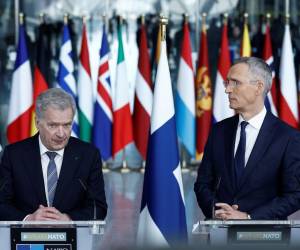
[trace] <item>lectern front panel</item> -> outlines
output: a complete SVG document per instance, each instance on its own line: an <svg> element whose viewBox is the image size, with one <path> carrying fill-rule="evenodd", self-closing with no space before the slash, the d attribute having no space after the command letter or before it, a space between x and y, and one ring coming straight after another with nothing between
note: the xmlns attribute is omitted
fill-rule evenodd
<svg viewBox="0 0 300 250"><path fill-rule="evenodd" d="M11 227L11 249L14 250L58 250L56 249L63 250L76 250L76 228L45 228L41 227L37 228L17 227Z"/></svg>

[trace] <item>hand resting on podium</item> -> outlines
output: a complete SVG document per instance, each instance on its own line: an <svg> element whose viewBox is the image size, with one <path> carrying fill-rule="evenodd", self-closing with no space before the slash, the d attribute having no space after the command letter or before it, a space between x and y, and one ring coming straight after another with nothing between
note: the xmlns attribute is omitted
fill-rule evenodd
<svg viewBox="0 0 300 250"><path fill-rule="evenodd" d="M225 220L240 219L249 219L249 217L247 213L243 212L238 210L238 205L234 205L230 206L229 204L225 203L217 203L214 205L218 208L215 211L214 218L219 219Z"/></svg>
<svg viewBox="0 0 300 250"><path fill-rule="evenodd" d="M26 216L25 221L71 221L70 217L66 214L62 213L54 207L46 207L42 205L40 205L38 209L33 213Z"/></svg>

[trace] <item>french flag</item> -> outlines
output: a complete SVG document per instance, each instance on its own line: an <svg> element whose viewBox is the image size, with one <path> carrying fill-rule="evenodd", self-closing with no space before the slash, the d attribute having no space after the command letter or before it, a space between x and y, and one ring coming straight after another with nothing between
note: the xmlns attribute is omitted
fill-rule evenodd
<svg viewBox="0 0 300 250"><path fill-rule="evenodd" d="M97 88L96 99L94 109L94 114L92 134L92 141L97 148L99 149L103 160L105 161L112 157L112 135L113 115L111 82L110 78L109 63L109 46L105 30L105 26L103 26L103 32L101 44L100 55L100 63L98 71Z"/></svg>
<svg viewBox="0 0 300 250"><path fill-rule="evenodd" d="M7 138L9 143L13 143L24 139L30 137L31 115L32 108L33 102L33 93L32 78L29 60L27 50L25 34L25 30L23 22L23 17L20 16L19 36L17 52L17 57L15 62L15 66L12 79L12 86L11 90L9 106L8 115Z"/></svg>
<svg viewBox="0 0 300 250"><path fill-rule="evenodd" d="M161 41L161 52L157 70L154 92L154 97L151 118L150 133L145 171L142 200L137 239L139 245L149 245L163 247L175 247L179 242L183 244L187 242L187 231L184 196L177 140L174 104L173 101L172 87L166 51L166 41Z"/></svg>

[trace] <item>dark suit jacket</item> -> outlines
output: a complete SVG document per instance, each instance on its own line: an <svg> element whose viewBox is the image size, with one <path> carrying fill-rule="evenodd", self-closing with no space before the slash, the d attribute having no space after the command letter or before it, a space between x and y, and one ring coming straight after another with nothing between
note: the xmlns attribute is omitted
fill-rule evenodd
<svg viewBox="0 0 300 250"><path fill-rule="evenodd" d="M224 202L231 205L235 204L239 205L239 210L250 214L252 219L286 219L286 217L296 211L300 208L300 133L281 121L270 113L267 112L256 141L245 168L245 169L238 188L235 182L235 174L233 162L236 131L238 124L238 115L224 120L214 125L210 134L205 148L203 160L198 170L198 174L194 189L198 203L204 214L208 218L212 218L212 211L213 203L218 202Z"/></svg>
<svg viewBox="0 0 300 250"><path fill-rule="evenodd" d="M104 188L104 184L99 151L92 145L71 137L65 148L62 165L56 189L53 206L61 212L69 215L72 220L88 220L94 218L93 214L96 206L97 215L97 219L104 219L107 212L107 206ZM25 216L37 210L40 204L47 206L41 162L40 152L39 147L38 134L28 139L7 146L4 151L0 167L0 220L23 220ZM86 185L86 189L80 184L79 179Z"/></svg>

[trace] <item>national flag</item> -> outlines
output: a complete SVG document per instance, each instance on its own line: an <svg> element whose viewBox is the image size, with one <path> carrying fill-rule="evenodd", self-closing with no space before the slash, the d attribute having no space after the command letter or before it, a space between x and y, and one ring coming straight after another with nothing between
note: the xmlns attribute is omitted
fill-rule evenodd
<svg viewBox="0 0 300 250"><path fill-rule="evenodd" d="M187 20L183 27L183 39L181 47L181 53L177 83L177 88L175 101L176 113L176 123L178 136L180 140L192 158L195 156L196 133L195 108L195 83L193 67L192 63L191 50L190 34Z"/></svg>
<svg viewBox="0 0 300 250"><path fill-rule="evenodd" d="M67 21L65 16L65 21L63 29L62 45L61 46L59 59L58 82L58 86L60 87L67 92L72 95L76 102L77 104L78 99L76 82L74 76L74 67L72 47L68 25ZM75 115L72 128L72 135L76 137L79 137L79 130L78 115L76 111Z"/></svg>
<svg viewBox="0 0 300 250"><path fill-rule="evenodd" d="M225 92L223 81L227 79L227 74L230 68L231 63L227 32L228 32L227 17L225 17L223 27L222 34L220 51L219 53L218 66L216 79L214 95L213 104L213 119L214 123L220 121L233 115L234 115L234 111L229 106L229 101L228 96Z"/></svg>
<svg viewBox="0 0 300 250"><path fill-rule="evenodd" d="M203 154L205 145L207 140L211 125L212 115L212 89L210 76L209 71L208 50L207 41L207 37L205 21L203 21L201 35L201 40L199 52L198 63L198 67L196 77L196 159L201 161Z"/></svg>
<svg viewBox="0 0 300 250"><path fill-rule="evenodd" d="M81 48L79 65L78 74L78 113L80 132L80 139L81 139L87 142L91 141L92 126L93 118L93 107L94 103L93 92L93 86L91 77L91 73L89 57L88 41L87 38L85 20L83 24L82 37Z"/></svg>
<svg viewBox="0 0 300 250"><path fill-rule="evenodd" d="M143 159L146 159L148 140L150 125L150 120L152 108L153 95L152 88L151 71L150 60L148 52L147 39L145 24L142 24L140 29L139 48L139 52L138 69L136 78L135 95L134 107L133 120L133 133L135 144Z"/></svg>
<svg viewBox="0 0 300 250"><path fill-rule="evenodd" d="M270 31L270 26L268 21L266 24L265 38L264 43L263 54L263 58L270 67L271 67L272 71L272 83L271 88L267 95L267 97L265 100L265 105L267 110L270 111L276 116L278 115L277 108L277 97L276 82L275 77L274 60L272 51L272 47Z"/></svg>
<svg viewBox="0 0 300 250"><path fill-rule="evenodd" d="M247 20L247 14L245 14L245 18L243 28L243 35L240 50L240 56L243 57L250 57L251 55L251 45L250 40L248 27Z"/></svg>
<svg viewBox="0 0 300 250"><path fill-rule="evenodd" d="M129 83L127 77L125 59L123 48L121 23L118 27L118 56L116 74L115 92L113 106L113 146L112 151L114 155L124 148L127 145L133 141L132 121L129 102Z"/></svg>
<svg viewBox="0 0 300 250"><path fill-rule="evenodd" d="M25 29L22 17L20 17L19 35L17 53L14 70L12 78L12 84L9 105L8 114L7 137L9 143L13 143L24 139L29 137L30 135L31 115L33 103L32 97L33 95L32 78L29 59L27 49L25 33Z"/></svg>
<svg viewBox="0 0 300 250"><path fill-rule="evenodd" d="M296 79L294 61L294 57L292 49L290 30L289 24L285 24L285 29L282 48L280 64L279 76L280 80L280 86L279 109L279 117L284 121L293 127L297 128L299 120L298 115L298 107L297 96Z"/></svg>
<svg viewBox="0 0 300 250"><path fill-rule="evenodd" d="M38 31L38 35L36 47L36 61L34 69L33 99L34 103L31 118L31 136L37 133L37 129L35 125L35 108L36 98L43 92L49 88L49 83L49 59L51 55L50 46L50 41L46 24L42 23L39 27Z"/></svg>
<svg viewBox="0 0 300 250"><path fill-rule="evenodd" d="M175 248L177 243L187 243L187 231L184 196L177 140L175 116L171 81L166 51L166 42L162 38L161 47L161 53L155 82L153 106L151 118L151 133L149 139L148 150L145 170L141 210L138 229L138 244L149 245L153 245L161 247L169 246Z"/></svg>
<svg viewBox="0 0 300 250"><path fill-rule="evenodd" d="M95 99L94 112L93 126L92 135L92 141L99 149L103 160L108 160L112 155L112 134L113 114L112 95L110 75L109 66L109 46L105 30L105 26L103 26L102 38L100 52L100 63L98 71L97 88L96 101Z"/></svg>

